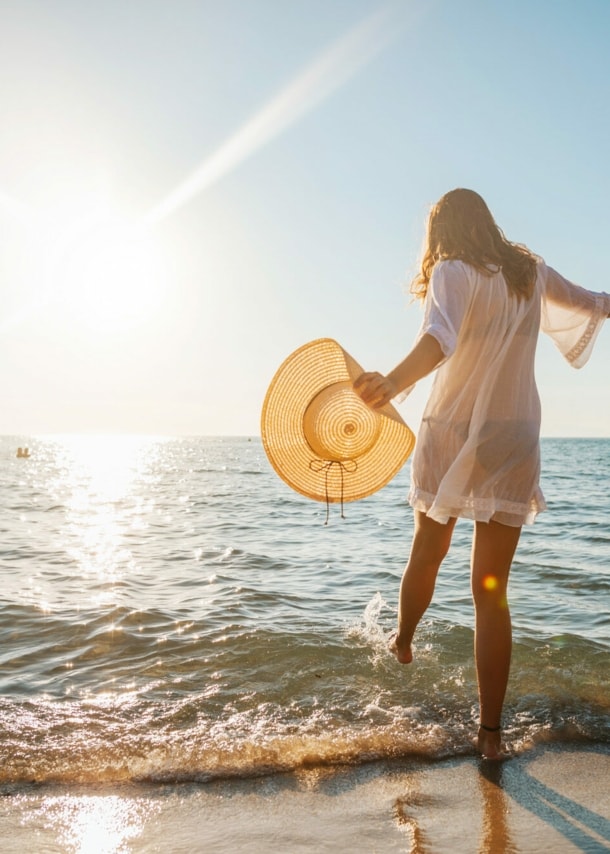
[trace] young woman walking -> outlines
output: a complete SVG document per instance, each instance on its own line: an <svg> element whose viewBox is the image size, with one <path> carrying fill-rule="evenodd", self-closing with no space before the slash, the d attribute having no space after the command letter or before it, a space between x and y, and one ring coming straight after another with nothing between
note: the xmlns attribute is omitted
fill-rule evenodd
<svg viewBox="0 0 610 854"><path fill-rule="evenodd" d="M480 712L477 746L485 758L502 759L501 716L509 674L512 641L507 589L510 568L523 524L529 524L546 507L540 487L540 403L534 376L535 349L540 329L549 334L570 364L579 369L588 360L599 329L610 314L610 295L588 291L566 280L525 247L509 242L496 224L484 200L472 190L457 189L445 194L431 210L420 271L411 290L425 301L424 319L412 351L387 376L365 372L353 386L367 405L378 409L436 369L434 383L425 409L413 459L409 500L415 512L414 536L399 595L398 628L391 647L399 662L410 663L413 632L431 601L439 567L448 551L457 517L474 521L471 567L471 583L475 612L475 654Z"/></svg>

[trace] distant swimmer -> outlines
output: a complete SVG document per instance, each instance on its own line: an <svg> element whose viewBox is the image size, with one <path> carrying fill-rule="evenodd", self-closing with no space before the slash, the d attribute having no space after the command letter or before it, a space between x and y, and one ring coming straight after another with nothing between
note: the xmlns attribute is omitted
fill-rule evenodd
<svg viewBox="0 0 610 854"><path fill-rule="evenodd" d="M26 458L30 457L30 452L28 447L24 448L18 447L16 456L19 458Z"/></svg>

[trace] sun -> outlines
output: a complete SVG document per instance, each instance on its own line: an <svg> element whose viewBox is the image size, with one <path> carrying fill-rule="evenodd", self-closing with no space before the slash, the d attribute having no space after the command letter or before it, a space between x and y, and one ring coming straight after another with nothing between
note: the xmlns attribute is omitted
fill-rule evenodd
<svg viewBox="0 0 610 854"><path fill-rule="evenodd" d="M60 308L64 315L87 331L103 333L130 329L143 323L159 309L163 296L160 250L150 230L136 221L130 221L114 211L83 218L79 223L60 229L47 265L47 294Z"/></svg>
<svg viewBox="0 0 610 854"><path fill-rule="evenodd" d="M167 258L160 230L144 216L129 215L106 183L94 186L68 172L56 175L53 171L53 181L41 178L32 197L25 204L14 200L0 189L0 210L17 224L16 253L27 260L23 268L26 294L18 308L4 316L3 326L9 327L43 311L46 320L98 337L143 326L155 317L159 318L167 295L166 282Z"/></svg>

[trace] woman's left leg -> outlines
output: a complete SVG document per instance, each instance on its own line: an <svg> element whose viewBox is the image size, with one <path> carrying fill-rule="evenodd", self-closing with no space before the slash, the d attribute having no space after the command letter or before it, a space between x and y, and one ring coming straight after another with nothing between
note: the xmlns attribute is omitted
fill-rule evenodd
<svg viewBox="0 0 610 854"><path fill-rule="evenodd" d="M439 568L448 551L456 521L453 517L445 524L438 523L419 510L414 513L414 534L409 559L402 578L399 597L398 620L398 630L390 648L396 656L399 662L406 664L412 661L411 643L416 629L432 598Z"/></svg>
<svg viewBox="0 0 610 854"><path fill-rule="evenodd" d="M479 748L484 756L495 758L501 757L501 714L509 675L512 644L512 629L507 597L508 578L513 558L520 536L521 528L508 526L493 521L488 523L476 523L473 543L471 580L476 619L475 636L475 657L478 682L481 726L478 737Z"/></svg>

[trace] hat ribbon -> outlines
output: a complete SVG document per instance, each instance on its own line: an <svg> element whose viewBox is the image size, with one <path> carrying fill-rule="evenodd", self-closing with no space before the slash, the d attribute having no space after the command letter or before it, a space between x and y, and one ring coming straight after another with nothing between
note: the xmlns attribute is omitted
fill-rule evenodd
<svg viewBox="0 0 610 854"><path fill-rule="evenodd" d="M325 475L325 488L326 514L325 525L328 525L330 503L328 489L328 482L329 474L333 466L339 466L341 489L340 497L341 509L341 518L345 518L343 510L344 500L344 473L354 473L357 469L357 461L352 459L347 459L343 461L336 460L311 459L308 467L313 471L318 472L324 471Z"/></svg>

